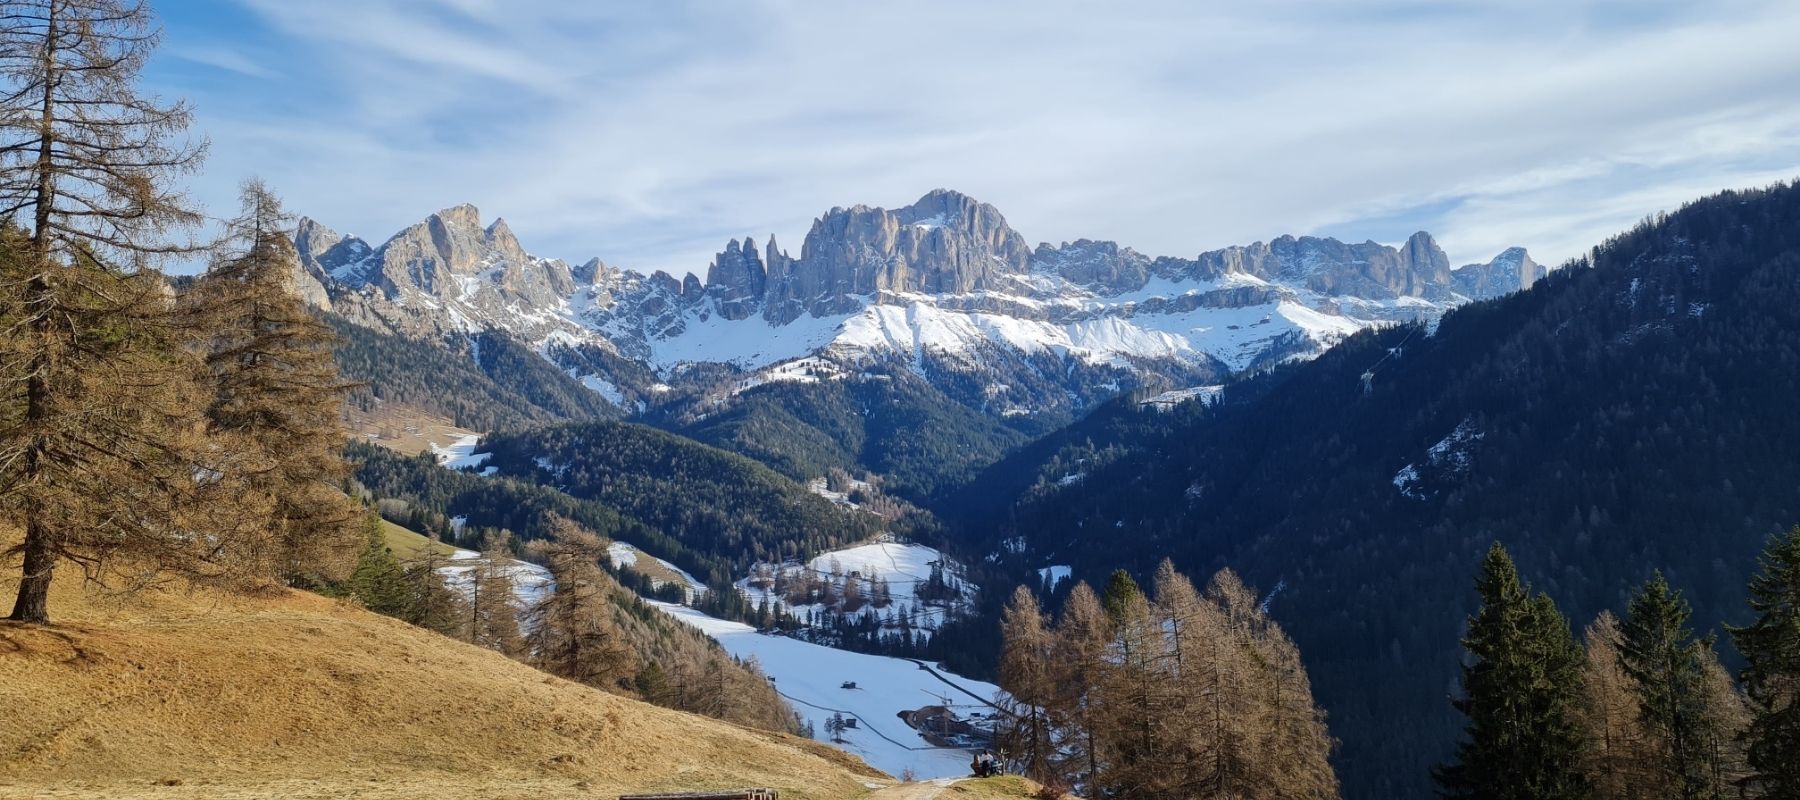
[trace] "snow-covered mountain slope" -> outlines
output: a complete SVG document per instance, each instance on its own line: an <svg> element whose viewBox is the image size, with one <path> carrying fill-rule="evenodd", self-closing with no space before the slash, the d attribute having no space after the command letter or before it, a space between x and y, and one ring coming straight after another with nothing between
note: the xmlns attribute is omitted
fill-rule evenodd
<svg viewBox="0 0 1800 800"><path fill-rule="evenodd" d="M1454 269L1428 233L1415 234L1401 247L1294 236L1182 258L1151 258L1114 243L1088 240L1029 248L995 207L940 189L903 208L837 207L816 220L796 258L769 241L731 240L700 278L620 271L593 259L578 267L528 254L501 219L486 225L471 205L445 209L374 247L304 219L295 238L302 259L295 287L315 303L360 323L419 336L461 336L492 329L516 336L610 402L633 412L674 396L685 375L735 376L736 388L703 380L687 389L732 394L750 383L818 377L822 370L790 366L799 359L827 359L841 375L875 362L905 365L937 384L986 379L985 409L1028 413L1087 402L1130 385L1194 385L1286 359L1310 357L1355 330L1386 322L1433 319L1460 303L1529 286L1543 271L1519 248L1508 249L1492 262ZM1048 378L1066 384L1056 391L1020 389Z"/></svg>
<svg viewBox="0 0 1800 800"><path fill-rule="evenodd" d="M783 636L762 634L747 625L713 618L685 606L656 602L654 606L710 635L737 659L756 659L778 690L813 728L818 740L833 741L826 723L835 715L856 718L856 727L842 730L842 747L892 775L909 772L922 779L967 775L970 755L966 749L934 745L899 716L930 706L944 706L961 720L986 728L985 719L996 712L982 701L998 697L998 686L928 669L912 661L844 651Z"/></svg>
<svg viewBox="0 0 1800 800"><path fill-rule="evenodd" d="M965 612L980 589L967 581L965 567L932 547L896 540L886 535L876 541L821 553L804 563L758 564L737 585L752 605L790 614L803 623L817 619L822 626L829 615L853 619L866 615L874 617L883 632L893 633L909 629L923 634L937 630L946 618Z"/></svg>

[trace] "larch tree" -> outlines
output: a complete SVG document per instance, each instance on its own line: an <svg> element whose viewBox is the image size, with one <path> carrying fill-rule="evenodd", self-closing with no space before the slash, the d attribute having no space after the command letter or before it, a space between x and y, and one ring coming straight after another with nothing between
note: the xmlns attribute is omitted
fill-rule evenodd
<svg viewBox="0 0 1800 800"><path fill-rule="evenodd" d="M1109 745L1102 733L1099 704L1103 702L1102 690L1109 670L1108 647L1112 635L1110 619L1099 598L1085 582L1080 582L1071 590L1058 623L1054 639L1058 689L1049 708L1052 724L1058 734L1057 751L1065 754L1063 784L1074 785L1094 780L1104 770L1103 753Z"/></svg>
<svg viewBox="0 0 1800 800"><path fill-rule="evenodd" d="M1005 750L1020 761L1027 776L1040 780L1052 779L1051 762L1054 752L1054 745L1047 711L1053 701L1057 689L1052 668L1053 644L1050 631L1033 593L1021 585L1014 592L1002 616L1002 651L999 669L999 678L1013 722L1006 738Z"/></svg>
<svg viewBox="0 0 1800 800"><path fill-rule="evenodd" d="M488 537L480 557L469 570L469 595L466 640L479 646L500 652L512 658L525 655L525 646L519 624L519 609L516 598L511 552L508 546L509 537L501 534Z"/></svg>
<svg viewBox="0 0 1800 800"><path fill-rule="evenodd" d="M1159 566L1153 581L1156 615L1165 629L1162 661L1170 690L1168 706L1159 720L1159 736L1168 743L1165 754L1168 779L1166 789L1181 796L1198 797L1207 789L1206 777L1217 756L1215 733L1208 724L1213 689L1211 657L1222 642L1224 626L1219 608L1203 600L1189 579L1177 571L1167 558Z"/></svg>
<svg viewBox="0 0 1800 800"><path fill-rule="evenodd" d="M1044 693L1050 752L1043 774L1050 783L1077 787L1094 796L1167 800L1202 798L1285 798L1329 800L1338 796L1338 782L1329 760L1333 745L1296 649L1259 602L1255 593L1227 569L1214 576L1204 596L1166 560L1157 569L1150 598L1125 573L1114 574L1103 601L1085 583L1074 586L1049 647L1049 688ZM1043 636L1031 592L1021 586L1007 609L1002 666L1005 688L1030 687L1038 674L1030 644Z"/></svg>
<svg viewBox="0 0 1800 800"><path fill-rule="evenodd" d="M1740 677L1749 703L1750 720L1745 735L1750 784L1770 798L1800 800L1800 526L1772 540L1761 557L1759 571L1749 584L1749 604L1757 618L1748 626L1729 630L1736 646L1746 661Z"/></svg>
<svg viewBox="0 0 1800 800"><path fill-rule="evenodd" d="M213 394L204 415L217 449L233 456L215 470L245 495L236 505L258 512L248 521L268 532L264 570L306 587L343 580L355 564L362 511L342 491L349 469L341 453L348 434L342 420L344 396L354 386L341 380L331 351L337 339L329 326L309 312L290 284L300 267L291 236L291 221L278 199L260 180L243 184L241 216L231 221L210 265L184 299L190 322L202 338L201 350Z"/></svg>
<svg viewBox="0 0 1800 800"><path fill-rule="evenodd" d="M1222 571L1208 583L1197 633L1200 639L1198 684L1190 684L1188 691L1195 696L1197 708L1196 727L1204 732L1206 756L1198 764L1200 770L1196 777L1206 797L1250 796L1260 784L1256 766L1261 754L1257 753L1264 721L1254 699L1249 629L1243 615L1244 604L1254 604L1254 599L1241 596L1248 591L1233 575Z"/></svg>
<svg viewBox="0 0 1800 800"><path fill-rule="evenodd" d="M208 579L239 575L236 542L207 530L193 497L217 484L195 474L203 447L191 422L197 400L190 360L181 352L164 280L155 267L159 257L192 250L181 234L201 221L173 182L199 165L205 145L183 138L191 115L182 104L166 105L140 94L134 83L159 38L147 5L127 0L12 0L0 4L0 217L30 226L6 231L5 273L0 275L0 409L0 484L0 517L23 528L21 580L11 619L47 623L49 587L59 563L76 562L90 579L103 577L108 565L131 565L139 576L179 574Z"/></svg>
<svg viewBox="0 0 1800 800"><path fill-rule="evenodd" d="M1618 621L1612 613L1603 611L1583 632L1587 659L1580 719L1588 741L1586 769L1598 800L1631 800L1639 796L1647 773L1656 768L1657 755L1649 742L1642 722L1636 686L1625 671L1620 658L1622 639Z"/></svg>
<svg viewBox="0 0 1800 800"><path fill-rule="evenodd" d="M615 692L625 689L637 669L635 654L613 622L609 579L598 564L606 555L606 542L568 520L559 518L552 522L552 540L533 543L535 551L544 559L553 581L553 588L531 611L532 630L526 640L533 664L546 672L581 683Z"/></svg>
<svg viewBox="0 0 1800 800"><path fill-rule="evenodd" d="M407 614L403 619L411 624L449 636L458 636L464 633L466 620L470 617L467 600L447 584L443 571L449 560L433 548L428 547L403 567L407 594Z"/></svg>
<svg viewBox="0 0 1800 800"><path fill-rule="evenodd" d="M1579 724L1580 689L1586 661L1565 620L1546 595L1532 595L1521 582L1513 562L1502 546L1495 542L1486 556L1476 582L1482 605L1469 622L1463 644L1469 659L1462 676L1462 695L1454 704L1468 719L1465 739L1456 746L1455 760L1435 773L1443 797L1471 800L1580 800L1594 794L1584 771L1586 739Z"/></svg>
<svg viewBox="0 0 1800 800"><path fill-rule="evenodd" d="M1100 687L1102 700L1093 716L1102 729L1103 759L1108 766L1093 782L1104 796L1162 798L1169 775L1162 758L1165 742L1159 738L1166 686L1161 668L1162 634L1158 620L1152 614L1148 599L1129 574L1121 570L1114 573L1105 592L1105 608L1112 622L1107 659L1109 666Z"/></svg>
<svg viewBox="0 0 1800 800"><path fill-rule="evenodd" d="M1334 744L1327 727L1324 712L1313 699L1309 681L1296 646L1275 621L1271 619L1256 594L1232 570L1222 569L1209 585L1207 596L1223 610L1223 617L1243 655L1245 676L1240 704L1249 708L1244 715L1252 739L1250 779L1242 796L1255 796L1259 791L1286 798L1337 798L1340 788L1329 758Z"/></svg>

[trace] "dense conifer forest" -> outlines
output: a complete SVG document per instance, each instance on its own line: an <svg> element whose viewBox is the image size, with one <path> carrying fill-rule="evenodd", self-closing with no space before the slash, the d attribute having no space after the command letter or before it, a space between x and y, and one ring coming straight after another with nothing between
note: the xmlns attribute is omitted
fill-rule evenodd
<svg viewBox="0 0 1800 800"><path fill-rule="evenodd" d="M1702 633L1745 620L1744 588L1764 541L1800 517L1800 428L1792 411L1800 375L1800 188L1781 187L1713 196L1621 234L1526 292L1453 311L1436 330L1405 326L1359 334L1315 361L1270 372L1227 389L1219 405L1162 415L1121 402L997 465L943 510L972 553L999 552L1006 539L1029 543L1020 565L1072 564L1078 577L1096 578L1121 565L1143 576L1165 555L1188 570L1232 566L1270 594L1266 602L1299 643L1342 748L1338 761L1347 791L1358 796L1424 794L1428 766L1444 759L1457 723L1443 702L1460 661L1454 647L1470 599L1465 590L1489 542L1505 542L1525 575L1583 627L1604 609L1617 609L1658 568L1686 597Z"/></svg>

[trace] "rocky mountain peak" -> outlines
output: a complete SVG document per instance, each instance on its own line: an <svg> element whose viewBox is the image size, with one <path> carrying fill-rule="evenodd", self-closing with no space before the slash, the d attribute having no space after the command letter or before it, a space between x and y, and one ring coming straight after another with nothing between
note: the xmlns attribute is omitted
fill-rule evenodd
<svg viewBox="0 0 1800 800"><path fill-rule="evenodd" d="M741 244L735 239L731 240L725 249L715 257L707 272L705 287L716 299L719 313L728 319L736 320L747 318L760 310L767 286L767 270L752 238L746 237Z"/></svg>
<svg viewBox="0 0 1800 800"><path fill-rule="evenodd" d="M1455 270L1452 274L1453 288L1457 293L1474 300L1491 299L1529 288L1546 274L1546 270L1532 259L1524 247L1512 247L1503 251L1487 263L1466 265Z"/></svg>
<svg viewBox="0 0 1800 800"><path fill-rule="evenodd" d="M1059 247L1042 242L1032 254L1032 267L1034 271L1057 275L1073 283L1108 294L1134 290L1143 287L1148 281L1152 260L1128 247L1122 247L1115 242L1080 239L1073 242L1063 242Z"/></svg>

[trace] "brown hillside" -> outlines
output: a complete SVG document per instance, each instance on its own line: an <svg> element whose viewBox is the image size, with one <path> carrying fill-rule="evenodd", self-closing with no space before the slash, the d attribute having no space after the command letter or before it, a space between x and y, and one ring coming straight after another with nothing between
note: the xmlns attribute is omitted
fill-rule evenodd
<svg viewBox="0 0 1800 800"><path fill-rule="evenodd" d="M746 785L777 786L786 798L857 798L884 776L842 753L804 739L755 731L626 699L554 678L500 656L328 599L289 590L264 599L162 589L123 599L84 590L74 570L65 569L51 600L52 628L0 625L0 797L395 798L606 797L628 789L666 791ZM16 562L0 580L0 592L10 605Z"/></svg>

